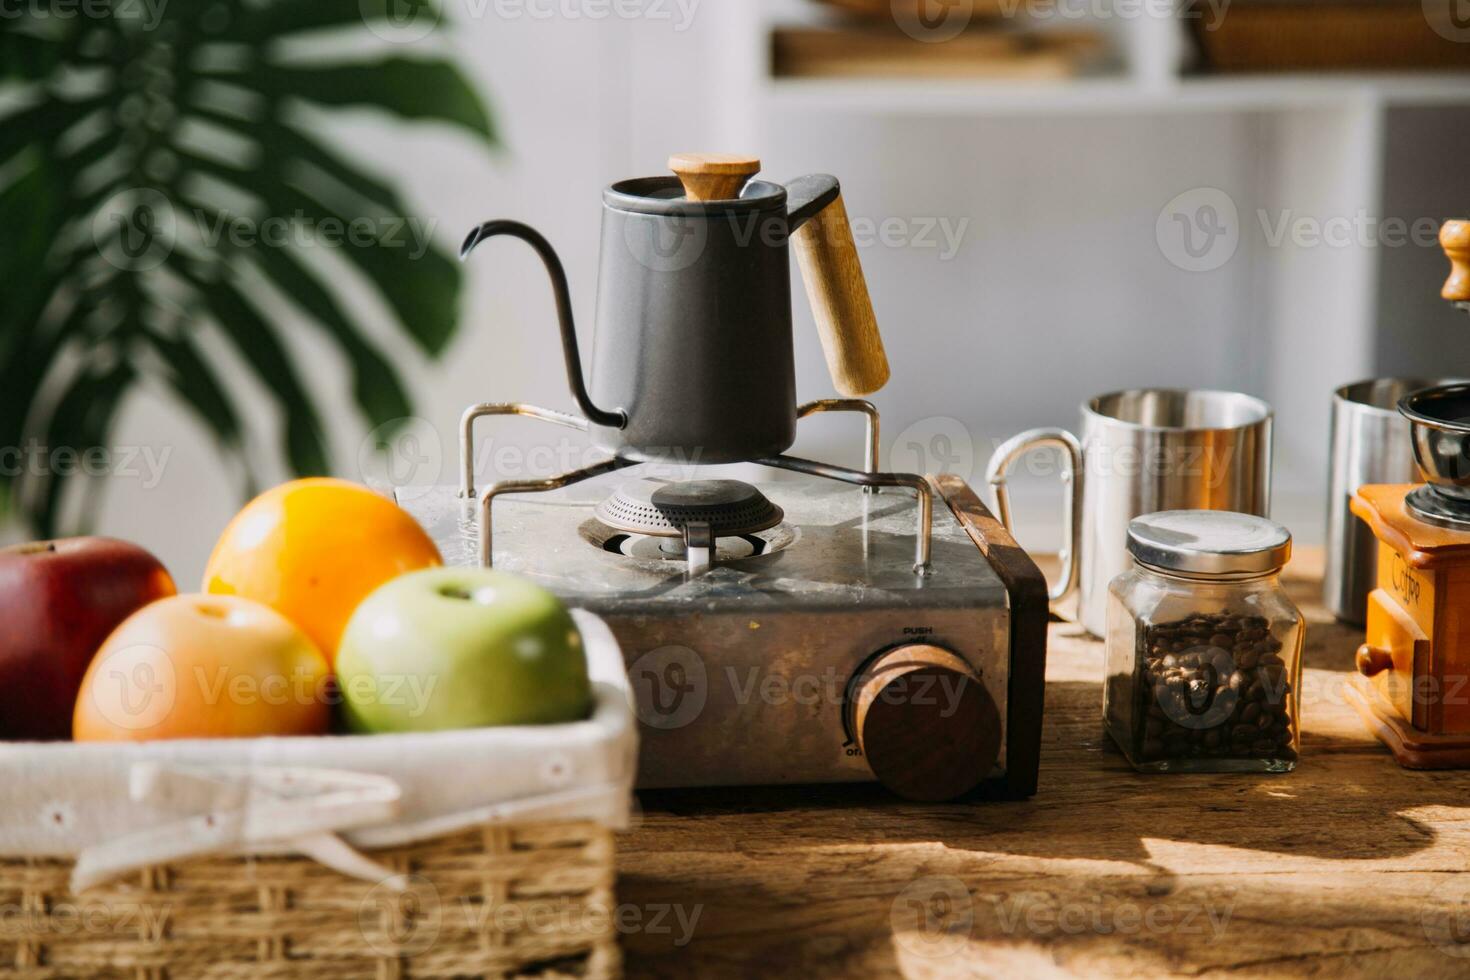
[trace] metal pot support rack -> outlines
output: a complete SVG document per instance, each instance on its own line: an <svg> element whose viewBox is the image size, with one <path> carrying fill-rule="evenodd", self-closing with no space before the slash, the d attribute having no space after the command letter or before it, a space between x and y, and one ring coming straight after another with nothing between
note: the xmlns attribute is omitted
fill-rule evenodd
<svg viewBox="0 0 1470 980"><path fill-rule="evenodd" d="M798 418L826 412L854 412L866 416L865 468L861 471L782 454L747 461L756 464L849 483L872 493L883 488L906 488L915 492L918 506L914 566L916 574L925 575L929 571L932 521L932 499L927 481L919 474L877 471L879 445L879 416L875 405L863 399L822 399L802 404L797 411ZM493 566L493 503L498 496L515 493L536 493L555 490L646 461L616 455L602 461L544 479L496 481L479 494L478 532L480 564L485 567ZM474 479L474 422L481 417L510 415L521 416L584 432L590 427L586 419L571 414L522 403L482 403L469 407L462 415L460 426L461 499L473 499L477 496ZM692 521L681 528L691 575L709 569L714 556L714 536L708 522Z"/></svg>

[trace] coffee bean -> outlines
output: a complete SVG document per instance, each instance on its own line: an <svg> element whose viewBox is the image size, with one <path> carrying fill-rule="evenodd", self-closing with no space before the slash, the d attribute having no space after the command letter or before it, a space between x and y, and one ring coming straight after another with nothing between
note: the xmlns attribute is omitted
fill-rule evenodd
<svg viewBox="0 0 1470 980"><path fill-rule="evenodd" d="M1144 760L1217 757L1281 759L1291 749L1293 709L1285 696L1290 690L1281 640L1271 635L1266 617L1216 614L1197 614L1166 623L1140 625L1133 684L1142 685L1143 693L1136 738ZM1213 650L1226 650L1231 658L1222 671ZM1205 720L1216 723L1198 727Z"/></svg>

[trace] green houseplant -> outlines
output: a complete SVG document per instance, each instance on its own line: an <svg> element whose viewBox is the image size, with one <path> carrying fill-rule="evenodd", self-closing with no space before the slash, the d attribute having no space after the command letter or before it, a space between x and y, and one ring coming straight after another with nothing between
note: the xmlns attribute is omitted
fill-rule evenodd
<svg viewBox="0 0 1470 980"><path fill-rule="evenodd" d="M401 120L448 123L488 147L496 141L490 117L472 88L452 64L409 46L382 43L410 17L438 24L439 12L428 0L89 0L0 18L0 388L0 447L9 447L12 464L0 467L0 497L7 512L47 536L87 522L97 489L89 486L79 518L64 522L60 504L75 467L18 465L18 447L105 447L124 397L139 383L162 384L207 427L225 454L240 463L255 425L234 403L206 337L222 338L277 402L283 421L279 453L295 474L326 473L330 460L315 394L292 359L267 295L294 306L340 351L351 370L353 399L367 425L378 426L412 415L411 399L391 361L344 308L344 279L368 282L403 333L431 357L443 349L456 327L461 281L460 266L417 223L393 184L325 138L312 119L345 108L373 108ZM360 42L328 60L315 38Z"/></svg>

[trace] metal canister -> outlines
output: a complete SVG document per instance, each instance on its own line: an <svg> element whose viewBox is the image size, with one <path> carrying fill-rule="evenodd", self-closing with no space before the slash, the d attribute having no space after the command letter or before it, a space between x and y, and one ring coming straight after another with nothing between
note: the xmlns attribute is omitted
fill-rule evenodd
<svg viewBox="0 0 1470 980"><path fill-rule="evenodd" d="M1376 582L1377 542L1371 530L1351 513L1348 502L1359 485L1416 482L1419 478L1413 455L1409 422L1396 410L1399 399L1413 391L1448 382L1436 379L1386 378L1360 381L1338 387L1333 396L1324 583L1324 604L1335 617L1357 625L1365 622L1367 597Z"/></svg>

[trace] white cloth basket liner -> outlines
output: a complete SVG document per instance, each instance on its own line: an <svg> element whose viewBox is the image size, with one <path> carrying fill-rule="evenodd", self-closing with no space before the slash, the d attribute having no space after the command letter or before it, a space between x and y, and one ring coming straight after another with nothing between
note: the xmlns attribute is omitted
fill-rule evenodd
<svg viewBox="0 0 1470 980"><path fill-rule="evenodd" d="M588 820L619 830L629 822L637 749L636 724L621 653L606 623L584 610L572 611L585 643L596 707L588 720L560 725L496 727L415 734L156 741L137 743L0 743L0 855L79 858L77 885L83 887L139 865L209 853L306 853L349 874L373 878L377 869L353 851L410 843L489 822Z"/></svg>

